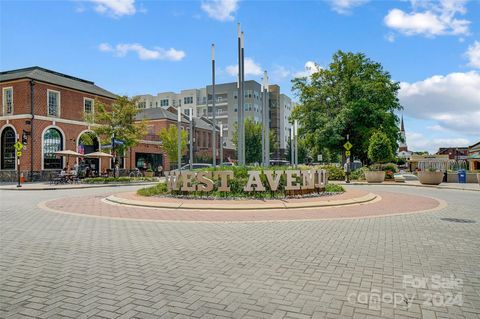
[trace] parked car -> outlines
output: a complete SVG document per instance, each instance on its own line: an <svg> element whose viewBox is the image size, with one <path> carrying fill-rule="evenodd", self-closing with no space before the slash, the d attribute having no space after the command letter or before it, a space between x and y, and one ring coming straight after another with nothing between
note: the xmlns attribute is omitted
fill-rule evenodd
<svg viewBox="0 0 480 319"><path fill-rule="evenodd" d="M206 163L193 163L193 164L192 168L195 169L207 168L212 167L212 164ZM190 164L187 164L183 166L182 165L181 170L190 170ZM176 169L172 171L178 171L178 169Z"/></svg>
<svg viewBox="0 0 480 319"><path fill-rule="evenodd" d="M222 166L234 166L236 165L232 162L224 162L223 161Z"/></svg>
<svg viewBox="0 0 480 319"><path fill-rule="evenodd" d="M286 166L290 165L290 162L285 160L270 160L270 166Z"/></svg>

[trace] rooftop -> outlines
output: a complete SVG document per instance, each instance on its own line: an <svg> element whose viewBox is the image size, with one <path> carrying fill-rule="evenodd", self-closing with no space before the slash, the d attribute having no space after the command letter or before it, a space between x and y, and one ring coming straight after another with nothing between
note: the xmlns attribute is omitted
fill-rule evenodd
<svg viewBox="0 0 480 319"><path fill-rule="evenodd" d="M109 98L116 99L116 95L98 86L93 82L47 69L36 66L31 67L0 72L0 82L3 82L21 79L30 79L60 86Z"/></svg>

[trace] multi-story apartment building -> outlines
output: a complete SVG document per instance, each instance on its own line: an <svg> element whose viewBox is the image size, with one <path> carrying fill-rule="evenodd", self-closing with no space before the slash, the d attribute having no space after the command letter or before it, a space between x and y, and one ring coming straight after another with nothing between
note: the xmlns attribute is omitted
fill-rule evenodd
<svg viewBox="0 0 480 319"><path fill-rule="evenodd" d="M160 93L155 96L149 95L143 95L139 96L139 108L151 108L158 107L167 108L171 106L177 108L180 104L184 109L184 113L188 114L188 109L192 108L196 117L205 117L210 120L213 118L212 111L212 86L208 85L206 88L185 90L178 94L170 92ZM218 125L222 124L224 140L224 145L226 149L235 149L236 147L233 143L234 129L236 125L238 114L238 90L236 81L231 83L216 84L215 89L216 121ZM281 93L279 85L270 85L269 90L270 128L275 132L278 148L271 158L278 158L282 157L288 144L289 134L291 126L288 121L293 107L291 99L286 95ZM257 123L262 121L262 114L263 96L261 90L261 86L257 81L250 80L245 82L245 97L244 101L245 111L245 116L251 118Z"/></svg>

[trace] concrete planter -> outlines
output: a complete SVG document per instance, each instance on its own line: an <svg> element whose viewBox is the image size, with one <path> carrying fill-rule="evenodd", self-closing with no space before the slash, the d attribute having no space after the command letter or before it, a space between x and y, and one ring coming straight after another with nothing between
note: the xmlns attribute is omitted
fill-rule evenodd
<svg viewBox="0 0 480 319"><path fill-rule="evenodd" d="M368 183L382 183L385 179L385 172L383 171L365 171L365 177Z"/></svg>
<svg viewBox="0 0 480 319"><path fill-rule="evenodd" d="M480 186L480 173L477 173L477 180Z"/></svg>
<svg viewBox="0 0 480 319"><path fill-rule="evenodd" d="M444 174L443 172L442 172L441 172L420 171L419 173L418 171L418 177L421 184L433 185L437 185L441 184L443 180Z"/></svg>

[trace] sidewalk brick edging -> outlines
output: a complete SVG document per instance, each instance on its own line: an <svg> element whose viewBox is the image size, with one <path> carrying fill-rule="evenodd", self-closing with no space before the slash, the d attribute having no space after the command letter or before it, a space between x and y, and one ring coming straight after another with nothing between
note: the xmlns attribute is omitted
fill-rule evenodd
<svg viewBox="0 0 480 319"><path fill-rule="evenodd" d="M241 205L240 201L231 200L235 203L224 203L229 201L223 201L217 204L211 203L201 205L200 200L188 202L188 200L180 200L177 202L152 202L128 199L118 197L114 195L111 195L105 198L105 202L110 202L116 204L137 207L160 208L191 210L257 210L280 209L293 209L342 206L366 203L376 200L380 200L381 196L371 193L365 194L367 195L349 199L306 202L291 202L278 200L273 203L264 203L245 205Z"/></svg>

